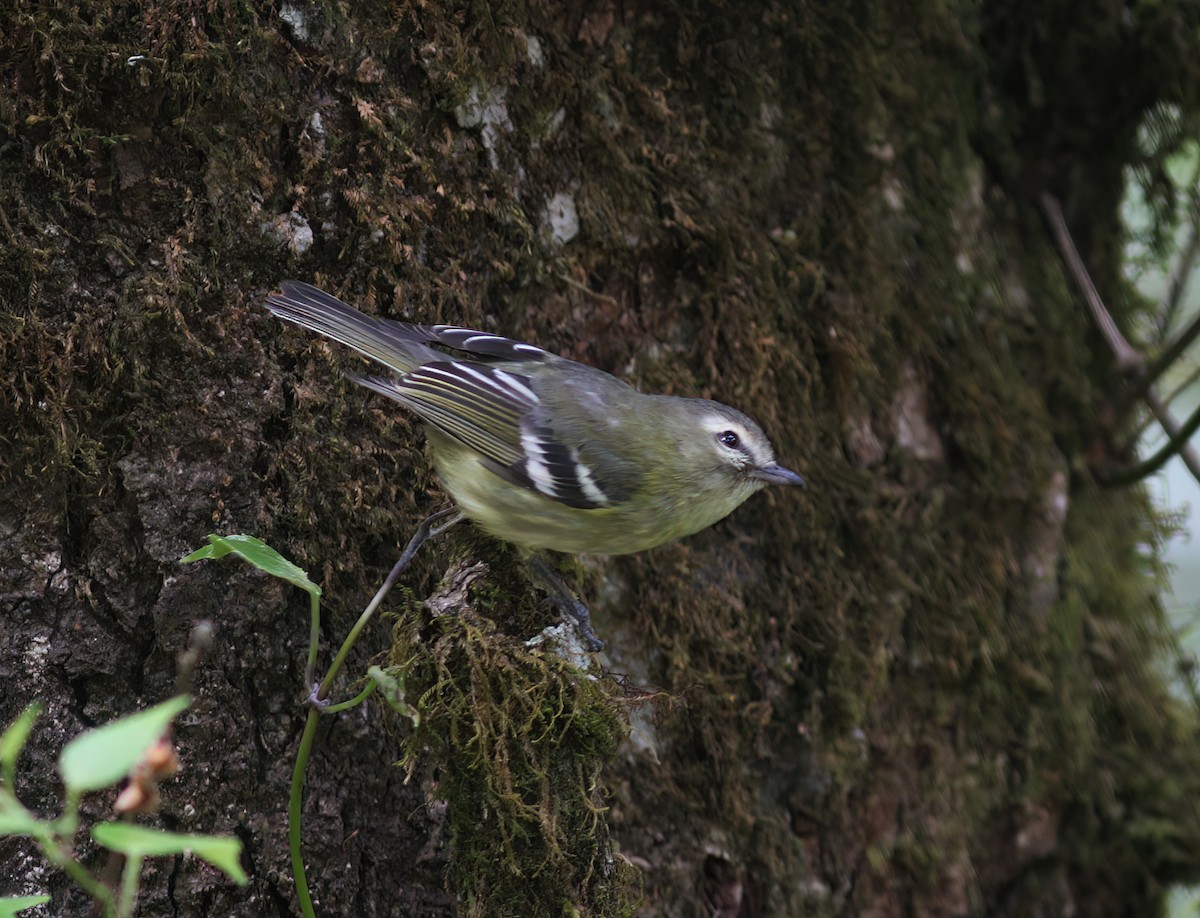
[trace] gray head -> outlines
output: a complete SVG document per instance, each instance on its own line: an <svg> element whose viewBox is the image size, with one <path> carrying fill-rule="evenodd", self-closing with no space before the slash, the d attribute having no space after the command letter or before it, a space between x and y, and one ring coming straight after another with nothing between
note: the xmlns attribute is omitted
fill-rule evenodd
<svg viewBox="0 0 1200 918"><path fill-rule="evenodd" d="M737 410L716 402L697 399L690 401L703 437L698 447L711 473L727 480L732 476L734 482L755 491L766 484L774 484L806 486L804 479L796 473L780 465L776 460L774 450L766 435L755 421Z"/></svg>

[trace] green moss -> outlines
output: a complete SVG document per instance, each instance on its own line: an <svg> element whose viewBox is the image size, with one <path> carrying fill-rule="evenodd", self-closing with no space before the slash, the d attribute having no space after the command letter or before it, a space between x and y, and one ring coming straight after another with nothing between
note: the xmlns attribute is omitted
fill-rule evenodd
<svg viewBox="0 0 1200 918"><path fill-rule="evenodd" d="M450 866L449 885L465 915L508 914L555 916L576 913L631 915L640 899L639 872L612 851L600 772L626 734L625 717L613 698L612 681L575 669L554 652L532 649L498 632L490 621L475 617L475 582L471 581L472 600L460 614L441 614L425 625L414 611L398 625L390 659L406 676L409 691L418 694L422 726L406 739L403 765L430 778L433 796L448 806ZM494 587L483 586L486 603L496 599Z"/></svg>

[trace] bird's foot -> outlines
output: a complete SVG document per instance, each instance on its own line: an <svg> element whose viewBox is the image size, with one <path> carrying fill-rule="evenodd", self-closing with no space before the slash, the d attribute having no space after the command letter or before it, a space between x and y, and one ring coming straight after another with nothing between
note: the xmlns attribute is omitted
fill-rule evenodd
<svg viewBox="0 0 1200 918"><path fill-rule="evenodd" d="M536 555L529 558L530 568L544 584L561 613L574 621L576 629L582 641L590 652L596 652L602 650L606 644L597 637L591 623L589 609L567 587L544 559Z"/></svg>

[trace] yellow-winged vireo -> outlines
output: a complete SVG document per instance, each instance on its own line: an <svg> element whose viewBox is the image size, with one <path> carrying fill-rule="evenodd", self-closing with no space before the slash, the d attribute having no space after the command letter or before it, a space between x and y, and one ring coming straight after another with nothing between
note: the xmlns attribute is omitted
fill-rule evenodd
<svg viewBox="0 0 1200 918"><path fill-rule="evenodd" d="M447 325L422 325L370 317L318 288L299 282L286 282L266 300L272 314L348 346L394 371L394 378L352 377L355 381L406 406L427 422L434 467L462 514L493 535L527 549L614 554L637 552L696 532L718 522L766 484L804 485L803 477L777 463L771 443L755 421L729 406L703 399L644 394L606 372L506 337ZM587 623L585 610L541 562L536 569L571 603L593 650L600 646Z"/></svg>

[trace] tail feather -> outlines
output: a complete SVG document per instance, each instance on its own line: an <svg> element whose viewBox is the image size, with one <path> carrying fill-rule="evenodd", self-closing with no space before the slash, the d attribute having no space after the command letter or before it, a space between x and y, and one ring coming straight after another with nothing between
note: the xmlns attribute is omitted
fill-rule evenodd
<svg viewBox="0 0 1200 918"><path fill-rule="evenodd" d="M341 343L403 375L441 356L439 352L423 343L429 336L421 327L408 323L374 318L363 313L316 287L301 282L290 281L282 283L282 292L269 294L266 302L267 308L276 316Z"/></svg>

